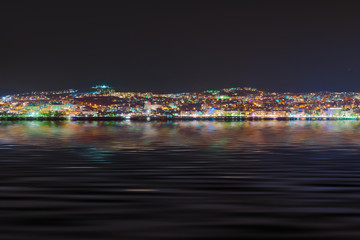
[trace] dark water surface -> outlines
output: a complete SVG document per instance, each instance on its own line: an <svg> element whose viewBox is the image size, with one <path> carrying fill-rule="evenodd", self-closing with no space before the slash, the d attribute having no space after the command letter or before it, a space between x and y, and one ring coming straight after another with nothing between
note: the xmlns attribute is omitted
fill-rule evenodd
<svg viewBox="0 0 360 240"><path fill-rule="evenodd" d="M87 123L65 122L0 122L0 239L185 239L305 239L360 239L360 121L300 121L282 122L270 121L266 122L175 122L171 123L99 122Z"/></svg>

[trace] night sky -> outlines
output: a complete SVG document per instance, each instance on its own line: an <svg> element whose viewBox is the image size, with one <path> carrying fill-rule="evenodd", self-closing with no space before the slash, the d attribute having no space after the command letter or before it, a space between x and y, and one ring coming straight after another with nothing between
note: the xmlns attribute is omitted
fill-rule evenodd
<svg viewBox="0 0 360 240"><path fill-rule="evenodd" d="M243 1L200 1L207 4L193 3L197 1L135 1L98 1L94 2L88 1L29 1L3 0L0 4L0 78L2 90L52 90L72 88L85 89L96 84L108 84L121 91L179 92L245 86L278 91L319 91L323 90L342 91L360 91L360 4L356 1Z"/></svg>

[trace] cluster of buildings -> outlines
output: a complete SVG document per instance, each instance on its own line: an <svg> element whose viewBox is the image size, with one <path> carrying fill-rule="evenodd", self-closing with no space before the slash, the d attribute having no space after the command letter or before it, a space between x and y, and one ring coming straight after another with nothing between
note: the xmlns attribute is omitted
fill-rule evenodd
<svg viewBox="0 0 360 240"><path fill-rule="evenodd" d="M295 118L311 117L322 118L358 118L360 111L360 93L352 92L328 92L306 93L282 93L263 91L252 88L230 88L200 92L169 94L156 94L149 92L120 92L106 85L100 85L92 88L87 92L81 92L72 89L61 91L34 92L10 95L2 97L0 103L0 117L22 116L27 117L123 117L144 116L175 117L264 117L273 118L280 117Z"/></svg>

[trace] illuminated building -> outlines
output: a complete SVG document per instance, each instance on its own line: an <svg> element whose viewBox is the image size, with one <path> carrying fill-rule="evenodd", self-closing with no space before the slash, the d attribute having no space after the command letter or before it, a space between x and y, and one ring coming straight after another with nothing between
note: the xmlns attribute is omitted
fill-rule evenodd
<svg viewBox="0 0 360 240"><path fill-rule="evenodd" d="M1 98L0 107L0 116L54 116L61 113L67 116L98 116L102 117L113 116L125 116L123 117L149 115L153 116L216 117L241 117L274 118L278 117L287 118L358 118L360 114L360 93L350 92L288 93L268 92L250 88L231 88L216 90L170 94L154 94L150 92L117 92L107 85L99 85L91 88L97 90L80 93L76 90L68 90L37 92L31 92L6 96Z"/></svg>
<svg viewBox="0 0 360 240"><path fill-rule="evenodd" d="M91 88L96 89L96 93L100 95L110 95L114 93L116 91L110 87L106 85L98 85L94 87Z"/></svg>

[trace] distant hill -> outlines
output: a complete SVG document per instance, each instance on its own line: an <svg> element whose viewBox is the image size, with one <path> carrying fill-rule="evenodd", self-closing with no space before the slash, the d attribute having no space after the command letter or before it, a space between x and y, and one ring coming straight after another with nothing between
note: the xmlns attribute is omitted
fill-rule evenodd
<svg viewBox="0 0 360 240"><path fill-rule="evenodd" d="M0 88L0 96L4 96L18 93L20 92L13 89L4 89Z"/></svg>

